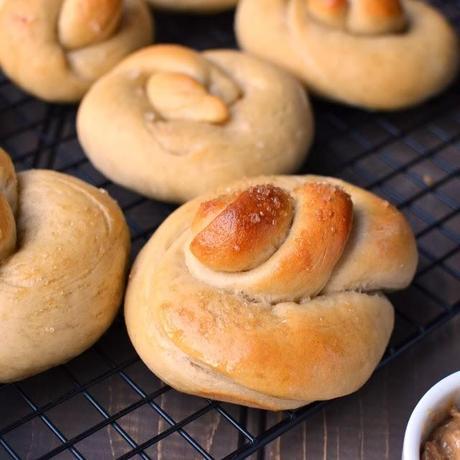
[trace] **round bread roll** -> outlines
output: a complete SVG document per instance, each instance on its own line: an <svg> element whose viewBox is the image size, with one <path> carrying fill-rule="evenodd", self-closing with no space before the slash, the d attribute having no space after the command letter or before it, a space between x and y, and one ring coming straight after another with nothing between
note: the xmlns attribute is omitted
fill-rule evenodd
<svg viewBox="0 0 460 460"><path fill-rule="evenodd" d="M390 110L403 108L414 105L436 94L452 82L458 69L459 59L459 44L454 31L445 19L432 7L417 0L243 0L239 4L236 21L236 30L240 46L244 49L269 60L291 71L313 91L327 98L353 105L380 110Z"/></svg>
<svg viewBox="0 0 460 460"><path fill-rule="evenodd" d="M276 176L246 179L213 194L195 199L176 210L160 227L140 253L133 267L125 300L125 317L130 337L139 355L149 368L168 384L181 391L205 397L273 410L295 408L313 401L334 398L355 391L369 378L382 356L393 328L393 307L380 291L405 288L414 276L417 262L417 252L413 233L403 216L387 202L366 191L337 179L315 176Z"/></svg>
<svg viewBox="0 0 460 460"><path fill-rule="evenodd" d="M0 11L0 60L3 72L18 85L35 96L51 102L74 102L80 100L91 84L131 52L150 43L153 31L150 12L144 0L3 0L3 5Z"/></svg>
<svg viewBox="0 0 460 460"><path fill-rule="evenodd" d="M106 193L70 176L49 170L32 170L16 175L10 158L0 149L0 334L1 338L0 357L0 383L20 380L70 360L91 346L109 327L117 312L121 302L130 243L128 230L123 216L117 205Z"/></svg>
<svg viewBox="0 0 460 460"><path fill-rule="evenodd" d="M222 50L199 53L184 47L173 45L157 45L139 51L130 56L94 85L83 100L78 113L77 124L78 137L86 153L96 168L115 182L149 197L167 201L182 202L224 184L245 176L290 172L296 169L306 157L313 136L313 122L309 101L301 85L285 72L252 57L236 51Z"/></svg>
<svg viewBox="0 0 460 460"><path fill-rule="evenodd" d="M151 5L157 8L176 11L187 12L206 13L217 12L233 8L237 4L238 0L147 0Z"/></svg>

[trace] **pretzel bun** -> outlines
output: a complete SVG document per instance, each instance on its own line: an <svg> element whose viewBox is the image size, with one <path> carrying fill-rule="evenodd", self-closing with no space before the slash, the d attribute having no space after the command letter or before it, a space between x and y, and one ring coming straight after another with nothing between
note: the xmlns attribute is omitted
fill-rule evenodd
<svg viewBox="0 0 460 460"><path fill-rule="evenodd" d="M459 58L459 43L455 32L445 19L431 6L417 0L240 0L236 20L236 33L241 48L277 64L292 72L313 91L327 98L370 109L387 110L401 109L417 104L438 93L453 81L458 70Z"/></svg>
<svg viewBox="0 0 460 460"><path fill-rule="evenodd" d="M113 320L121 301L130 243L127 226L119 208L107 194L73 177L47 170L32 170L20 173L17 178L10 158L0 148L0 319L0 335L2 339L0 350L0 383L20 380L67 361L89 348L105 331Z"/></svg>
<svg viewBox="0 0 460 460"><path fill-rule="evenodd" d="M4 73L17 84L27 91L38 97L51 102L77 102L95 81L131 52L151 42L153 32L150 14L144 0L4 0L0 13L0 60Z"/></svg>
<svg viewBox="0 0 460 460"><path fill-rule="evenodd" d="M298 407L315 400L323 400L345 395L360 388L372 373L382 356L393 328L393 308L381 291L405 288L414 276L417 262L417 252L413 233L403 216L387 202L364 190L337 179L315 176L274 176L248 179L235 183L220 191L191 201L177 210L163 223L138 256L131 273L125 303L125 316L130 337L137 351L148 367L167 383L184 392L255 407L278 410Z"/></svg>
<svg viewBox="0 0 460 460"><path fill-rule="evenodd" d="M237 51L217 50L200 53L188 48L176 45L156 45L141 50L130 56L95 84L82 101L77 118L78 137L87 155L96 168L112 180L145 196L166 201L182 202L227 183L245 176L293 172L307 156L313 133L313 119L308 99L301 85L287 73L255 58Z"/></svg>
<svg viewBox="0 0 460 460"><path fill-rule="evenodd" d="M238 0L147 0L150 4L156 8L183 12L206 13L218 12L229 9L236 6Z"/></svg>

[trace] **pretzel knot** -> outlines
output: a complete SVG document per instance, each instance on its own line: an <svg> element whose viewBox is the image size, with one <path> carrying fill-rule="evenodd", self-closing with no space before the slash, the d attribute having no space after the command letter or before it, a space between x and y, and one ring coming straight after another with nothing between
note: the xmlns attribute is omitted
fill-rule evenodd
<svg viewBox="0 0 460 460"><path fill-rule="evenodd" d="M129 250L129 233L121 211L107 194L77 179L54 171L36 170L16 174L10 158L0 148L0 318L0 335L2 339L0 350L0 383L22 379L69 360L93 344L110 325L118 309L123 291L125 272Z"/></svg>
<svg viewBox="0 0 460 460"><path fill-rule="evenodd" d="M129 283L125 307L128 330L138 352L150 368L174 387L187 392L263 408L280 409L297 407L313 400L333 398L354 391L365 382L381 358L392 331L394 309L380 291L406 287L414 275L417 259L414 237L404 217L388 203L363 190L338 180L316 177L279 176L247 180L230 186L223 194L193 201L179 209L163 224L144 249L135 264Z"/></svg>
<svg viewBox="0 0 460 460"><path fill-rule="evenodd" d="M454 80L459 64L458 40L455 31L436 9L423 1L411 0L240 0L235 23L239 45L245 50L267 59L293 72L312 90L328 98L363 107L382 110L392 110L416 104L436 94ZM263 10L264 14L255 23L253 18Z"/></svg>
<svg viewBox="0 0 460 460"><path fill-rule="evenodd" d="M293 171L306 155L312 138L312 115L307 97L300 84L288 74L251 56L232 50L217 50L200 53L188 48L176 45L155 45L132 54L94 85L83 100L78 113L77 126L79 139L91 161L109 178L150 197L171 201L184 201L240 177ZM95 119L99 126L95 130Z"/></svg>
<svg viewBox="0 0 460 460"><path fill-rule="evenodd" d="M75 101L81 98L92 83L132 51L150 43L152 30L150 14L144 0L5 0L0 11L0 57L4 72L18 84L38 97L52 101ZM18 42L22 46L10 46Z"/></svg>

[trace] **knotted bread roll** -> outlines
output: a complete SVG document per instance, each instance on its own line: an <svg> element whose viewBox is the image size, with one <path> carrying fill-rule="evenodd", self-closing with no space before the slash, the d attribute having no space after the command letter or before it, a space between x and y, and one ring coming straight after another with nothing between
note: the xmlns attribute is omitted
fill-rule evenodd
<svg viewBox="0 0 460 460"><path fill-rule="evenodd" d="M237 4L238 0L146 0L152 5L157 8L168 10L172 10L188 12L206 13L222 11L233 7Z"/></svg>
<svg viewBox="0 0 460 460"><path fill-rule="evenodd" d="M17 84L37 97L53 102L71 102L80 100L92 83L131 52L150 43L152 38L152 26L150 13L144 0L4 0L0 15L0 60L4 73Z"/></svg>
<svg viewBox="0 0 460 460"><path fill-rule="evenodd" d="M78 113L77 125L78 137L88 157L101 172L114 181L149 197L170 201L184 201L243 176L291 172L305 159L312 139L313 128L312 115L308 99L300 84L285 72L238 51L222 50L199 53L184 47L173 45L157 45L139 51L130 56L94 85L83 100Z"/></svg>
<svg viewBox="0 0 460 460"><path fill-rule="evenodd" d="M124 289L125 273L130 244L128 230L120 209L106 193L68 175L46 170L32 170L16 175L10 158L0 149L0 383L15 381L35 374L67 361L91 346L110 325L119 307Z"/></svg>
<svg viewBox="0 0 460 460"><path fill-rule="evenodd" d="M416 104L439 92L454 79L459 63L458 41L454 31L444 18L433 8L422 1L410 0L242 0L239 4L236 22L236 29L239 43L242 48L267 59L293 72L312 90L325 97L350 104L373 109L389 110L402 108Z"/></svg>
<svg viewBox="0 0 460 460"><path fill-rule="evenodd" d="M382 356L393 328L393 307L380 291L405 288L410 282L416 269L417 255L414 237L406 220L393 206L372 194L340 180L315 176L280 176L255 178L238 182L218 193L195 199L178 209L163 223L138 256L130 276L125 304L125 316L130 337L137 351L148 367L167 383L184 392L250 406L276 410L299 407L311 401L334 398L357 390L369 377Z"/></svg>

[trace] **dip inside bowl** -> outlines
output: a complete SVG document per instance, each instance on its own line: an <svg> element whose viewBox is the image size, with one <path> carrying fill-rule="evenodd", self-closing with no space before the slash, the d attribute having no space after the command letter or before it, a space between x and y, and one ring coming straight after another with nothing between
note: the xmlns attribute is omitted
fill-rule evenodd
<svg viewBox="0 0 460 460"><path fill-rule="evenodd" d="M460 371L445 378L433 386L420 400L412 413L407 426L404 439L402 460L420 460L424 445L434 430L448 420L451 407L457 407L460 411Z"/></svg>

